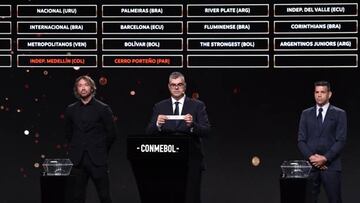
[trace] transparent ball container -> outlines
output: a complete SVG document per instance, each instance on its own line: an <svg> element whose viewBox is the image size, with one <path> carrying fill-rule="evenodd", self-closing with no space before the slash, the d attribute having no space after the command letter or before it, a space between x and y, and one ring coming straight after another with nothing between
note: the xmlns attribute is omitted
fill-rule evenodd
<svg viewBox="0 0 360 203"><path fill-rule="evenodd" d="M285 160L281 165L282 174L282 178L308 178L311 170L312 168L311 164L308 161L304 160Z"/></svg>
<svg viewBox="0 0 360 203"><path fill-rule="evenodd" d="M44 175L49 176L69 176L73 165L70 159L45 159L44 163L42 165L44 169Z"/></svg>

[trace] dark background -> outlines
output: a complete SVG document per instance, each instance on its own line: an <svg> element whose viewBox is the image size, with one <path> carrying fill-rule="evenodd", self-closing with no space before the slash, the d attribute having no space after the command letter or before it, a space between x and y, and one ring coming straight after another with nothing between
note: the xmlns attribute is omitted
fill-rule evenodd
<svg viewBox="0 0 360 203"><path fill-rule="evenodd" d="M313 105L313 83L318 80L327 80L331 82L333 93L331 103L346 110L348 114L348 141L343 153L343 200L347 203L356 203L358 198L360 141L358 120L360 96L359 77L359 69L275 69L271 67L267 69L112 69L81 69L77 71L72 69L21 69L14 66L8 69L0 69L0 123L0 158L1 162L0 195L0 203L9 203L40 202L40 181L41 163L47 158L66 157L67 146L64 138L63 127L63 112L67 105L75 101L72 91L74 80L78 75L89 74L97 82L98 90L97 97L111 106L116 117L120 135L112 149L110 158L111 188L114 202L139 203L139 197L134 178L129 163L126 159L126 137L130 134L138 134L143 133L151 114L153 104L169 96L167 88L168 75L174 70L184 72L187 82L187 95L191 97L195 93L199 93L199 99L205 102L213 129L211 135L204 143L206 154L207 170L204 174L202 192L204 203L235 203L239 202L258 203L278 203L280 198L279 184L280 168L282 161L290 159L303 159L297 148L297 131L299 119L302 110ZM99 202L94 187L90 182L88 192L88 203ZM132 1L88 1L82 0L75 3L135 3ZM27 1L10 2L15 9L15 4L50 3L42 1ZM258 156L261 162L258 167L251 165L251 158ZM225 1L221 3L254 3L254 1ZM192 1L189 3L220 3L215 1ZM106 78L108 83L102 85L98 83ZM29 136L24 134L24 130L30 130ZM322 191L321 202L326 201ZM154 3L170 3L166 1L157 1ZM266 1L255 1L259 3L271 3ZM60 1L64 4L75 1ZM130 95L133 90L136 95Z"/></svg>
<svg viewBox="0 0 360 203"><path fill-rule="evenodd" d="M344 202L355 203L358 195L359 169L359 127L357 118L359 110L359 71L355 69L278 70L274 69L264 70L237 70L233 69L215 70L179 70L185 74L188 83L187 96L198 93L201 100L205 101L213 130L211 136L205 142L206 159L208 168L204 175L203 188L203 202L215 203L220 202L279 202L279 185L280 165L283 160L302 158L297 148L297 127L301 110L313 105L313 82L320 79L330 80L333 87L333 96L331 103L345 109L348 114L348 141L343 154L343 190ZM49 70L46 76L42 70L28 70L13 69L0 71L3 78L0 82L1 92L0 104L6 108L0 111L1 127L1 170L2 178L0 186L1 196L1 203L39 202L40 194L39 178L44 154L46 158L66 157L66 144L63 134L63 122L62 115L67 104L75 101L72 92L73 81L79 75L88 74L98 81L102 76L108 79L107 85L98 85L97 97L110 105L117 119L120 135L111 152L110 162L112 191L114 202L139 202L138 195L132 172L126 157L126 135L143 133L151 114L153 103L168 97L167 78L172 70L153 69L149 70L67 70L63 69ZM90 183L88 197L90 203L97 202L97 196ZM256 167L251 164L252 156L258 156L262 162ZM24 130L30 130L30 135L24 135ZM40 168L34 167L34 163L40 163ZM135 95L131 96L130 91L135 91Z"/></svg>

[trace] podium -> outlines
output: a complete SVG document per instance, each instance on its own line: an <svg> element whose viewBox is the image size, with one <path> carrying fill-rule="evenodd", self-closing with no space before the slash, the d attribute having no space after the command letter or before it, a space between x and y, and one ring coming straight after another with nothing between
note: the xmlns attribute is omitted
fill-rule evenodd
<svg viewBox="0 0 360 203"><path fill-rule="evenodd" d="M309 178L280 178L280 185L281 199L281 203L311 203L313 202L311 193L312 183L311 179Z"/></svg>
<svg viewBox="0 0 360 203"><path fill-rule="evenodd" d="M312 199L312 181L309 175L311 171L312 167L310 163L306 160L288 160L281 163L282 174L280 178L280 189L281 203L309 203L313 202Z"/></svg>
<svg viewBox="0 0 360 203"><path fill-rule="evenodd" d="M75 181L75 176L40 176L41 198L41 203L72 203L73 201L73 193Z"/></svg>
<svg viewBox="0 0 360 203"><path fill-rule="evenodd" d="M156 136L142 135L132 135L127 138L127 155L131 165L137 184L142 203L181 203L196 202L193 197L200 194L199 187L201 175L202 157L198 143L188 135L181 134L181 135Z"/></svg>

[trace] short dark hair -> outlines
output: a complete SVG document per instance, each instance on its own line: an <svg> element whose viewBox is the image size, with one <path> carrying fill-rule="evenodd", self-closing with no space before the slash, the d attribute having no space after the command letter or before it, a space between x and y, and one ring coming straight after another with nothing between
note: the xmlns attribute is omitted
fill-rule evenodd
<svg viewBox="0 0 360 203"><path fill-rule="evenodd" d="M74 94L76 98L80 99L80 96L77 91L77 86L79 81L83 79L84 80L89 83L90 86L92 90L92 96L95 96L96 92L96 85L94 81L90 76L86 75L83 75L76 78L75 83L73 88Z"/></svg>
<svg viewBox="0 0 360 203"><path fill-rule="evenodd" d="M314 83L314 87L319 86L326 86L329 92L330 90L331 92L331 87L329 82L327 81L317 81Z"/></svg>

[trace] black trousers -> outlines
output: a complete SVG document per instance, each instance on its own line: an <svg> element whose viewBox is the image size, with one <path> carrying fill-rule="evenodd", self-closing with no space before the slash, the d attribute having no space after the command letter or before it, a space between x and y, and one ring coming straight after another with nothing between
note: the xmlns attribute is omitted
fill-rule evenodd
<svg viewBox="0 0 360 203"><path fill-rule="evenodd" d="M202 173L204 169L203 164L201 160L190 160L188 164L189 165L187 181L187 185L186 198L185 202L188 203L201 203L201 187L202 177Z"/></svg>
<svg viewBox="0 0 360 203"><path fill-rule="evenodd" d="M84 152L84 153L80 162L79 165L74 166L72 173L76 176L74 196L74 203L85 203L86 197L86 191L89 178L93 181L99 197L101 203L111 203L112 201L110 195L109 178L108 173L108 169L107 165L101 166L97 166L93 164L89 155L88 152Z"/></svg>
<svg viewBox="0 0 360 203"><path fill-rule="evenodd" d="M312 192L314 203L317 203L318 196L320 192L320 188L323 184L328 200L329 203L342 203L341 192L341 172L339 171L331 171L327 170L323 171L317 170L311 172L310 177L312 178L313 184Z"/></svg>

